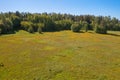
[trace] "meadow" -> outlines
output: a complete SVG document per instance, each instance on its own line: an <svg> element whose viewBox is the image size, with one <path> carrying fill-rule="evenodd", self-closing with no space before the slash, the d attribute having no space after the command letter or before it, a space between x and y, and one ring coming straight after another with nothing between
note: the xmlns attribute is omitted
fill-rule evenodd
<svg viewBox="0 0 120 80"><path fill-rule="evenodd" d="M108 34L97 34L91 31L84 33L83 32L79 33L74 33L71 31L50 32L46 32L42 34L38 34L38 33L31 34L27 32L21 30L15 34L5 35L1 35L0 38L0 80L119 80L120 78L120 32L109 31Z"/></svg>

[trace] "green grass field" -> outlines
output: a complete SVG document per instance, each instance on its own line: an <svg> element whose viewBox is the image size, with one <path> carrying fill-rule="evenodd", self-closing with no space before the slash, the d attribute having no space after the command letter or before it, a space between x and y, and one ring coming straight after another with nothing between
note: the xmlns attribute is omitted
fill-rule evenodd
<svg viewBox="0 0 120 80"><path fill-rule="evenodd" d="M4 35L0 36L0 80L120 80L120 32L114 32L110 31L107 35L100 34L96 34L92 32L82 33L74 33L70 31L52 32L47 32L42 34L34 33L36 34L31 34L24 31L20 31L15 34L8 35Z"/></svg>

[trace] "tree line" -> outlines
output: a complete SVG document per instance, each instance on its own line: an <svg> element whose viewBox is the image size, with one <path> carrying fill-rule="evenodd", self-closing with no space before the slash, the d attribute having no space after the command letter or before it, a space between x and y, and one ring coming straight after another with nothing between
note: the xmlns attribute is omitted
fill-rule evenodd
<svg viewBox="0 0 120 80"><path fill-rule="evenodd" d="M66 30L72 30L74 32L78 32L81 30L79 29L83 29L87 32L89 30L93 30L97 33L107 34L107 30L118 31L120 31L120 20L114 17L112 18L109 16L102 16L86 15L74 15L68 14L52 13L35 13L23 12L15 11L17 12L12 12L0 13L0 34L5 34L12 33L19 30L23 30L27 31L31 33L38 32L40 33L45 32L57 31Z"/></svg>

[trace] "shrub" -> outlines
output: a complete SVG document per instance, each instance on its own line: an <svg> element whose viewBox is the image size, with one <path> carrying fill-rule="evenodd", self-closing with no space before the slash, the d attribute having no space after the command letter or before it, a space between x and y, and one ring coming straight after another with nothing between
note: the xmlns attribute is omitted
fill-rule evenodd
<svg viewBox="0 0 120 80"><path fill-rule="evenodd" d="M70 30L71 24L72 26L72 21L70 20L58 20L60 21L55 21L55 30L59 31L62 30Z"/></svg>
<svg viewBox="0 0 120 80"><path fill-rule="evenodd" d="M84 27L86 33L88 30L88 24L85 20L83 23L83 27Z"/></svg>
<svg viewBox="0 0 120 80"><path fill-rule="evenodd" d="M42 29L44 26L44 24L43 23L39 23L37 24L38 28L38 32L41 33L42 33Z"/></svg>
<svg viewBox="0 0 120 80"><path fill-rule="evenodd" d="M3 32L2 29L3 31L4 25L2 22L3 21L0 21L0 34L4 33Z"/></svg>
<svg viewBox="0 0 120 80"><path fill-rule="evenodd" d="M62 30L62 25L61 21L55 21L55 30L59 31Z"/></svg>
<svg viewBox="0 0 120 80"><path fill-rule="evenodd" d="M35 32L34 31L33 27L32 24L33 26L32 22L24 21L22 21L21 24L22 29L27 31L31 33Z"/></svg>
<svg viewBox="0 0 120 80"><path fill-rule="evenodd" d="M11 32L13 28L13 24L10 19L6 18L4 20L0 20L0 23L1 33L10 33Z"/></svg>
<svg viewBox="0 0 120 80"><path fill-rule="evenodd" d="M29 34L30 33L33 33L34 31L33 27L31 25L28 29Z"/></svg>
<svg viewBox="0 0 120 80"><path fill-rule="evenodd" d="M0 35L2 33L2 29L0 27Z"/></svg>
<svg viewBox="0 0 120 80"><path fill-rule="evenodd" d="M105 26L101 26L97 25L96 27L95 25L95 31L96 33L105 34L107 33L107 28Z"/></svg>
<svg viewBox="0 0 120 80"><path fill-rule="evenodd" d="M10 19L6 19L5 23L4 23L7 29L7 33L11 32L13 29L13 24L11 20Z"/></svg>
<svg viewBox="0 0 120 80"><path fill-rule="evenodd" d="M20 23L21 21L19 17L17 16L12 16L11 18L13 25L13 29L15 30L19 30L20 28Z"/></svg>
<svg viewBox="0 0 120 80"><path fill-rule="evenodd" d="M43 31L48 32L55 31L55 24L53 20L49 17L47 16L48 17L44 17L44 22L43 20L44 26L42 29Z"/></svg>
<svg viewBox="0 0 120 80"><path fill-rule="evenodd" d="M42 34L40 33L42 33L42 28L40 27L38 27L38 33Z"/></svg>
<svg viewBox="0 0 120 80"><path fill-rule="evenodd" d="M74 32L79 32L81 28L81 24L77 23L75 23L71 25L71 30Z"/></svg>

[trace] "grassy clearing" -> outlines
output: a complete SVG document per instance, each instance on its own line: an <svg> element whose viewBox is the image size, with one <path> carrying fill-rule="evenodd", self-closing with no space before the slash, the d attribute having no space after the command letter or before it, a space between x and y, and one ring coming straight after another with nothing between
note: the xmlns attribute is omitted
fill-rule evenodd
<svg viewBox="0 0 120 80"><path fill-rule="evenodd" d="M4 64L0 66L0 80L119 80L120 78L120 32L108 32L110 33L106 35L100 34L96 34L92 32L84 33L74 33L70 31L52 32L47 32L43 34L37 34L39 33L32 34L22 31L20 31L15 34L9 35L0 36L0 64Z"/></svg>

